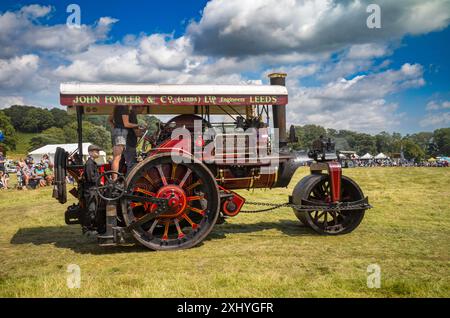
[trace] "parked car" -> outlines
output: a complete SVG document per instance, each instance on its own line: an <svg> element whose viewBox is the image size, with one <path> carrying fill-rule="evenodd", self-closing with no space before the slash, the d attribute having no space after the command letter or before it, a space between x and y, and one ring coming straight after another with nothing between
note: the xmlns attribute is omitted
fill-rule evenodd
<svg viewBox="0 0 450 318"><path fill-rule="evenodd" d="M10 174L12 173L16 173L16 162L15 162L11 160L6 160L5 165L5 169L6 173Z"/></svg>

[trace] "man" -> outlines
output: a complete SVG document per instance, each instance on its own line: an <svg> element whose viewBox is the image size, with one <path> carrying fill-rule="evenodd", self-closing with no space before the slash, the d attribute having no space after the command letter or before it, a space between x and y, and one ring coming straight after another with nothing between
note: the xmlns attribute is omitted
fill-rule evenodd
<svg viewBox="0 0 450 318"><path fill-rule="evenodd" d="M85 164L84 169L83 177L84 181L84 198L85 196L87 210L85 216L84 214L81 221L83 233L92 231L92 227L95 223L98 202L96 188L96 183L100 175L99 173L97 164L95 160L100 157L100 147L91 144L88 148L88 152L89 156Z"/></svg>
<svg viewBox="0 0 450 318"><path fill-rule="evenodd" d="M137 162L137 151L136 151L138 135L142 134L141 133L141 129L137 130L137 134L135 129L129 129L128 131L125 151L124 156L127 168L127 175L131 170L131 169ZM134 106L131 110L129 116L129 122L133 124L138 124L137 114L142 113L143 107Z"/></svg>
<svg viewBox="0 0 450 318"><path fill-rule="evenodd" d="M5 172L5 166L6 158L4 156L2 151L0 151L0 172L1 170L4 174Z"/></svg>
<svg viewBox="0 0 450 318"><path fill-rule="evenodd" d="M112 133L113 155L113 159L111 167L111 171L119 172L119 168L121 159L126 146L127 138L130 129L136 129L139 127L137 123L130 123L130 113L129 106L115 106L112 116L109 117L109 121L113 128ZM113 175L113 180L117 179L117 175Z"/></svg>

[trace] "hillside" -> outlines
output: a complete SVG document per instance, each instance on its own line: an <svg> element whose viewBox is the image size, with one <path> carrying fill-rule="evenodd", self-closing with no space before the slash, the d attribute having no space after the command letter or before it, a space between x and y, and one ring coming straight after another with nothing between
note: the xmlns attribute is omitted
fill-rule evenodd
<svg viewBox="0 0 450 318"><path fill-rule="evenodd" d="M18 140L18 141L16 145L16 150L8 152L8 158L15 160L19 159L27 155L30 149L30 142L32 138L40 134L38 133L27 133L17 132Z"/></svg>

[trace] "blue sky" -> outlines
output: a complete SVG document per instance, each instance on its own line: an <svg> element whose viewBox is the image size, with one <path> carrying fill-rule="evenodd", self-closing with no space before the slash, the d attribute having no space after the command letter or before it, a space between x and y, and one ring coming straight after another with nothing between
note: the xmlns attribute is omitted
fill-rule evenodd
<svg viewBox="0 0 450 318"><path fill-rule="evenodd" d="M307 1L275 0L242 1L235 0L133 1L16 1L3 0L0 4L0 108L15 104L31 104L44 107L58 107L58 85L61 81L195 83L267 83L266 74L275 69L288 72L288 87L290 94L288 117L289 123L300 124L313 123L339 129L348 129L375 133L383 130L410 133L450 126L450 61L450 0L424 2L412 0L386 1L316 1L313 5ZM69 31L65 25L68 14L65 9L70 2L81 6L81 29ZM369 30L365 24L367 16L366 6L374 2L381 7L381 29Z"/></svg>

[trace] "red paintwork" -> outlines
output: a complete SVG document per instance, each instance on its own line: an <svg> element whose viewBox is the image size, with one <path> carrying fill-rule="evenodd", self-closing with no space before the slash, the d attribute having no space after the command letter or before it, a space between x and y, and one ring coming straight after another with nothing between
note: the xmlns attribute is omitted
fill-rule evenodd
<svg viewBox="0 0 450 318"><path fill-rule="evenodd" d="M185 154L192 155L186 151L186 149L190 149L190 140L186 139L168 139L168 140L159 145L157 149L150 150L149 156L155 155L160 153L175 152L181 154Z"/></svg>
<svg viewBox="0 0 450 318"><path fill-rule="evenodd" d="M333 203L336 203L340 201L341 197L341 184L342 170L340 162L336 162L332 161L334 162L329 162L327 163L328 167L328 170L330 178L331 198Z"/></svg>
<svg viewBox="0 0 450 318"><path fill-rule="evenodd" d="M187 198L183 189L175 185L168 185L163 187L157 192L156 197L159 198L169 199L170 215L162 215L161 217L165 218L170 217L176 217L180 215L186 209L188 198ZM156 204L154 207L156 208Z"/></svg>
<svg viewBox="0 0 450 318"><path fill-rule="evenodd" d="M232 191L226 189L220 186L218 188L229 194L233 194L233 196L231 199L232 202L236 204L236 211L232 212L228 210L226 206L227 204L227 200L224 202L221 208L222 211L225 215L233 217L237 215L240 211L245 202L245 198Z"/></svg>
<svg viewBox="0 0 450 318"><path fill-rule="evenodd" d="M119 95L123 98L130 97L132 98L126 102L118 100L116 102L106 101L105 96L117 96L115 95L86 95L82 94L78 95L66 95L60 94L60 104L67 106L105 106L124 105L124 104L132 106L150 106L161 105L170 107L171 106L205 106L212 105L229 106L262 105L272 104L281 105L286 105L288 102L288 96L284 95L197 95L199 96L191 95ZM76 102L77 96L89 97L93 97L97 98L95 102L85 103ZM225 101L231 98L239 98L241 101Z"/></svg>

